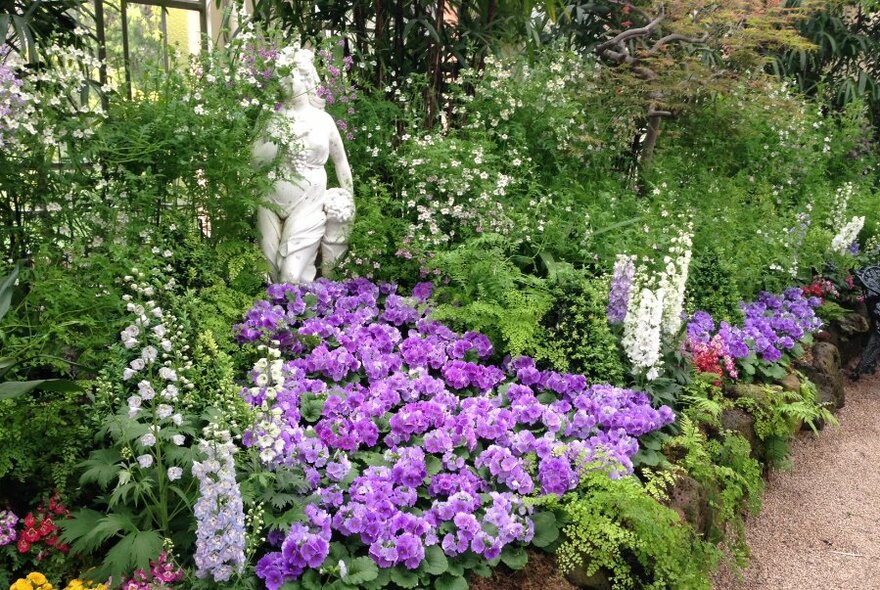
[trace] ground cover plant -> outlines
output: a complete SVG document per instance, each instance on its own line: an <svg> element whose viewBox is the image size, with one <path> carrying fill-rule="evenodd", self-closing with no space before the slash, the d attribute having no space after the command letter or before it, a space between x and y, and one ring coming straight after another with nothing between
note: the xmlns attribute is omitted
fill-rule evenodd
<svg viewBox="0 0 880 590"><path fill-rule="evenodd" d="M706 588L709 571L727 555L744 563L743 518L759 509L765 469L785 467L787 442L799 427L834 423L826 400L801 371L821 330L859 315L852 270L880 260L876 130L857 96L824 102L807 75L798 79L814 97L760 67L769 52L810 52L796 31L824 21L750 11L750 2L736 6L746 28L697 30L678 17L687 2L671 3L654 29L630 41L635 62L609 63L614 37L659 14L651 2L589 6L546 23L493 14L476 47L457 36L479 24L469 8L431 35L428 6L412 5L417 23L407 29L386 13L385 30L346 32L341 12L299 20L287 8L267 1L224 45L176 68L143 68L133 93L91 80L99 67L85 41L72 48L66 26L31 30L27 64L0 55L0 246L0 418L0 588L273 588L463 588L496 569L527 569L530 552L549 552L566 574L592 576L612 588ZM323 24L346 34L316 47L325 84L318 90L344 134L356 184L358 214L349 252L329 281L264 287L265 265L255 243L254 214L280 163L255 168L247 156L278 102L279 49L318 31ZM698 490L709 508L700 515L674 502L681 485ZM534 30L529 40L500 33L494 19L508 32ZM653 46L669 32L692 39ZM695 89L685 71L712 82ZM753 426L732 429L731 412ZM14 53L22 27L6 38ZM444 55L463 54L449 69Z"/></svg>

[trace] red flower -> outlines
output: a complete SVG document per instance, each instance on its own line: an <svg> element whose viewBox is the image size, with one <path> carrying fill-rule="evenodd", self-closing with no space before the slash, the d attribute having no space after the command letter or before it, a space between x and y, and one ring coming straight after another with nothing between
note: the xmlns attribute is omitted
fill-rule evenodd
<svg viewBox="0 0 880 590"><path fill-rule="evenodd" d="M58 536L53 534L45 538L45 543L50 546L55 546L58 540Z"/></svg>
<svg viewBox="0 0 880 590"><path fill-rule="evenodd" d="M63 553L67 553L69 551L70 547L68 544L60 543L56 545L56 549L61 552Z"/></svg>
<svg viewBox="0 0 880 590"><path fill-rule="evenodd" d="M32 543L37 542L40 538L40 534L37 529L32 528L28 528L22 532L22 536L28 543Z"/></svg>
<svg viewBox="0 0 880 590"><path fill-rule="evenodd" d="M33 528L36 524L36 520L32 513L28 513L25 518L23 522L24 522L24 526L28 528Z"/></svg>
<svg viewBox="0 0 880 590"><path fill-rule="evenodd" d="M55 524L49 516L42 521L38 530L41 536L47 536L55 530Z"/></svg>
<svg viewBox="0 0 880 590"><path fill-rule="evenodd" d="M17 548L20 553L27 553L30 548L30 543L22 536L18 541Z"/></svg>

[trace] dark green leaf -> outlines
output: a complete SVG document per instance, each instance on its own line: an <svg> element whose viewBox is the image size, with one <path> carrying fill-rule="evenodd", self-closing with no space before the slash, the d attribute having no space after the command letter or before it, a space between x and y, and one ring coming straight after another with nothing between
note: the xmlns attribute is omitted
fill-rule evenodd
<svg viewBox="0 0 880 590"><path fill-rule="evenodd" d="M446 572L450 566L447 558L439 545L433 545L426 548L424 561L422 565L427 573L437 576Z"/></svg>
<svg viewBox="0 0 880 590"><path fill-rule="evenodd" d="M345 583L357 586L376 579L380 573L376 564L370 557L357 557L359 558L349 559L344 561L347 569L346 575L341 578Z"/></svg>
<svg viewBox="0 0 880 590"><path fill-rule="evenodd" d="M461 576L454 576L446 574L436 580L434 586L435 590L468 590L468 584L465 578Z"/></svg>
<svg viewBox="0 0 880 590"><path fill-rule="evenodd" d="M419 584L419 579L417 574L411 570L405 569L399 566L398 566L389 570L391 581L403 588L407 589L416 588Z"/></svg>
<svg viewBox="0 0 880 590"><path fill-rule="evenodd" d="M542 548L548 546L557 540L559 536L559 527L554 513L549 511L536 513L532 517L535 532L531 543L536 546Z"/></svg>
<svg viewBox="0 0 880 590"><path fill-rule="evenodd" d="M509 545L502 551L501 558L502 562L513 570L520 570L528 563L528 556L523 547L514 547Z"/></svg>

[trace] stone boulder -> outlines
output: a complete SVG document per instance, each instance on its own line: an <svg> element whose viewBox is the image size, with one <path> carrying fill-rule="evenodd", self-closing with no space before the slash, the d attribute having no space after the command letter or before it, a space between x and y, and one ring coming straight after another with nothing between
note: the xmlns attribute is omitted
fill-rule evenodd
<svg viewBox="0 0 880 590"><path fill-rule="evenodd" d="M711 515L708 492L702 484L687 474L679 474L673 487L669 490L668 499L663 503L677 512L683 521L689 523L698 534L708 534L711 523Z"/></svg>
<svg viewBox="0 0 880 590"><path fill-rule="evenodd" d="M832 411L842 408L845 404L845 394L841 361L841 357L838 348L829 342L818 342L812 348L812 358L810 363L797 363L796 368L805 374L807 378L816 385L818 392L817 401L827 404Z"/></svg>
<svg viewBox="0 0 880 590"><path fill-rule="evenodd" d="M734 432L744 437L751 447L751 456L759 461L763 460L764 451L763 444L758 437L755 430L756 418L741 408L735 407L724 409L720 417L720 421L723 428ZM762 388L755 386L750 386L760 390L762 396L766 396L766 391Z"/></svg>
<svg viewBox="0 0 880 590"><path fill-rule="evenodd" d="M578 588L586 590L611 590L612 588L609 578L609 573L600 568L597 572L592 575L586 575L587 569L589 564L586 562L565 574L566 581Z"/></svg>

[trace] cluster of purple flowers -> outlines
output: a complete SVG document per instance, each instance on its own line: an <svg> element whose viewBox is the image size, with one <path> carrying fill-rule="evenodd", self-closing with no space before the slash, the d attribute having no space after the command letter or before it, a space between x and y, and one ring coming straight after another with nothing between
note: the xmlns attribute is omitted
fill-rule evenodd
<svg viewBox="0 0 880 590"><path fill-rule="evenodd" d="M589 385L583 376L539 370L532 359L524 357L498 365L489 362L495 351L486 336L473 332L458 334L428 317L425 303L431 289L421 284L411 299L398 295L394 286L356 279L341 284L322 280L307 286L271 285L268 300L257 303L235 329L240 341L270 343L269 359L261 359L250 374L253 385L242 394L258 411L258 421L244 437L244 444L255 446L267 467L296 466L304 470L317 509L307 525L292 527L280 551L265 555L257 572L272 590L316 563L330 534L335 531L347 539L358 539L379 566L417 568L427 547L438 544L448 556L471 552L492 560L510 543L528 543L535 533L530 507L522 501L527 494L562 494L576 487L582 472L601 463L615 478L631 472L639 437L674 421L670 408L653 409L646 394L605 385Z"/></svg>
<svg viewBox="0 0 880 590"><path fill-rule="evenodd" d="M627 314L636 272L635 264L632 257L620 255L615 263L612 276L607 311L607 319L610 324L623 324Z"/></svg>
<svg viewBox="0 0 880 590"><path fill-rule="evenodd" d="M210 432L210 440L200 440L199 449L206 459L202 461L193 463L193 475L199 480L200 496L193 509L198 523L195 559L198 577L203 578L210 576L216 581L228 581L233 573L242 571L245 561L244 550L246 546L243 505L240 489L235 478L236 473L233 455L237 450L228 431Z"/></svg>
<svg viewBox="0 0 880 590"><path fill-rule="evenodd" d="M17 129L21 115L19 111L26 104L26 99L22 90L23 82L16 75L16 71L0 62L0 147L5 147L8 134L13 134Z"/></svg>
<svg viewBox="0 0 880 590"><path fill-rule="evenodd" d="M341 68L336 65L334 56L331 51L325 49L318 52L325 71L325 78L316 91L317 96L325 100L327 106L331 107L337 103L344 110L346 115L350 116L355 114L354 104L357 99L357 91L353 84L346 80L344 73L350 71L354 63L352 55L343 56ZM353 140L355 130L345 118L339 117L335 120L341 132L345 134L348 140ZM340 41L340 45L344 45L344 41Z"/></svg>
<svg viewBox="0 0 880 590"><path fill-rule="evenodd" d="M0 547L15 542L17 534L16 529L19 519L11 510L2 510L0 513Z"/></svg>
<svg viewBox="0 0 880 590"><path fill-rule="evenodd" d="M781 296L762 292L754 302L739 304L744 318L742 327L732 326L726 322L720 322L717 331L711 315L703 311L695 313L688 324L686 345L692 352L711 342L720 343L720 354L737 359L745 359L753 353L762 360L771 363L777 362L785 352L793 349L797 343L820 328L823 323L814 311L823 303L819 297L805 295L801 288L789 288Z"/></svg>

